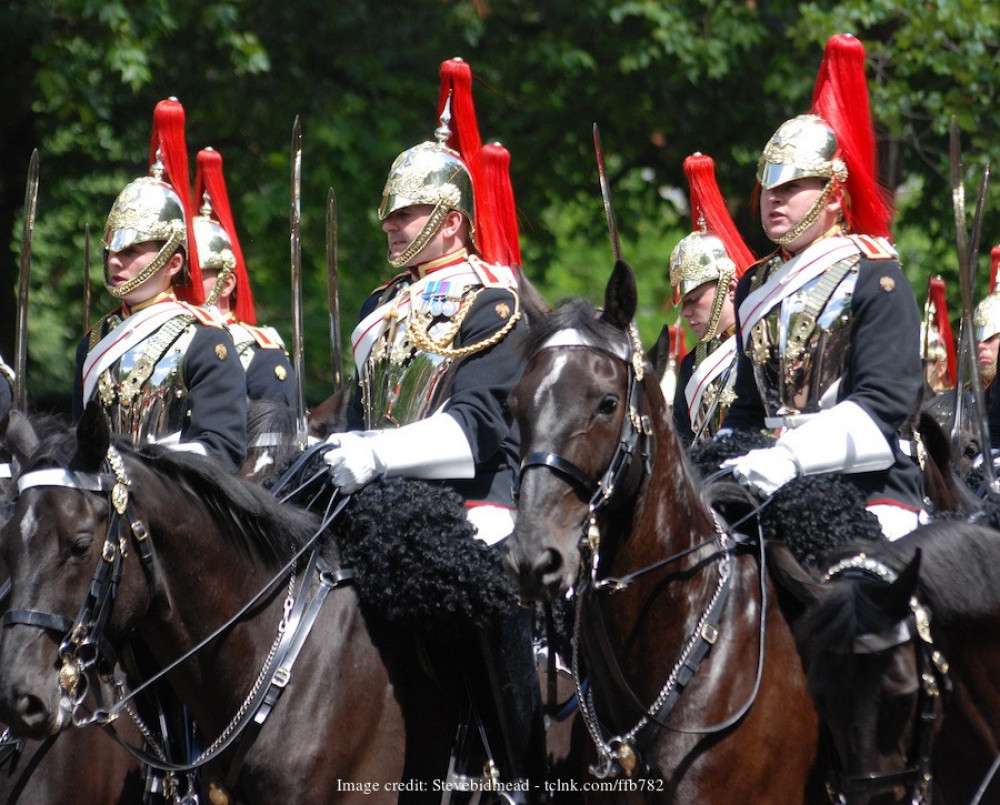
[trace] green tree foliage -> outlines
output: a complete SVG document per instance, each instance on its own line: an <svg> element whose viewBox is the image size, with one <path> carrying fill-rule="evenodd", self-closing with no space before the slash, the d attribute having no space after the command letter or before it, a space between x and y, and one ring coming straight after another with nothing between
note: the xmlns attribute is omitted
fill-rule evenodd
<svg viewBox="0 0 1000 805"><path fill-rule="evenodd" d="M961 123L970 198L997 137L1000 13L994 4L965 0L839 0L801 4L785 0L414 0L401 4L214 0L12 0L0 13L0 80L9 113L0 122L0 238L11 238L0 266L1 287L15 289L24 176L31 147L41 151L41 184L32 278L29 391L34 399L64 399L69 393L73 350L83 328L84 225L91 226L93 318L113 304L102 288L99 236L113 197L126 182L145 171L152 111L157 100L174 94L185 105L192 166L196 150L210 144L224 155L228 185L261 316L289 338L289 137L296 114L303 126L303 250L308 398L315 403L330 391L324 260L325 200L330 186L338 195L342 302L345 339L365 293L389 275L376 210L388 166L399 151L433 135L440 61L458 54L471 63L483 139L501 141L510 149L526 270L552 302L573 294L600 300L612 257L597 178L591 127L599 123L625 257L637 271L640 285L640 326L648 342L675 313L667 305L666 265L672 246L690 227L682 160L695 150L714 156L721 188L746 239L760 253L768 249L749 204L759 149L782 120L807 109L824 42L833 33L852 31L868 48L870 85L886 182L896 190L896 234L906 270L922 303L928 274L943 273L954 301L959 297L947 153L950 116ZM15 300L0 293L0 350L12 355ZM988 195L982 254L998 233L995 186ZM986 292L986 271L981 269L977 297Z"/></svg>

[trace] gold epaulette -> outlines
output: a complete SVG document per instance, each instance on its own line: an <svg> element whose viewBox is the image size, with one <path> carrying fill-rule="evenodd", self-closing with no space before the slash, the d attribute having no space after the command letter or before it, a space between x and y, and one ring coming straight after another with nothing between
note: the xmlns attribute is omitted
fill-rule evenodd
<svg viewBox="0 0 1000 805"><path fill-rule="evenodd" d="M863 235L849 235L850 239L856 244L864 257L871 260L884 260L897 259L898 255L895 249L892 245L886 238Z"/></svg>

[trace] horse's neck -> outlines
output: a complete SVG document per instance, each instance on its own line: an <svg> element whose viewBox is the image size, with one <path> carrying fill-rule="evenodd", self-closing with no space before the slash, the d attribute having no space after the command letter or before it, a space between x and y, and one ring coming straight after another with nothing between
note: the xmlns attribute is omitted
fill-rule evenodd
<svg viewBox="0 0 1000 805"><path fill-rule="evenodd" d="M160 665L171 663L236 614L274 575L246 552L233 546L220 530L208 508L199 501L184 517L178 517L177 501L185 498L168 482L151 473L136 478L136 487L144 491L144 499L150 503L145 511L155 547L153 571L158 595L142 634ZM242 695L262 664L270 641L275 637L287 584L280 584L251 615L261 628L237 627L182 665L172 677L184 700L201 699L213 708L232 709L227 697Z"/></svg>

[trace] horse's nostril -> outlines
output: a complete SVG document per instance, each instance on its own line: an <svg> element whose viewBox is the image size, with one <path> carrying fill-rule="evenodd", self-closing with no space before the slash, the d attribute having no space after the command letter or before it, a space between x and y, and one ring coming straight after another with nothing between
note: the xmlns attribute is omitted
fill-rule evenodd
<svg viewBox="0 0 1000 805"><path fill-rule="evenodd" d="M540 579L547 575L557 572L560 568L562 564L562 558L560 553L556 550L552 548L545 548L536 558L533 563L532 568L536 577Z"/></svg>

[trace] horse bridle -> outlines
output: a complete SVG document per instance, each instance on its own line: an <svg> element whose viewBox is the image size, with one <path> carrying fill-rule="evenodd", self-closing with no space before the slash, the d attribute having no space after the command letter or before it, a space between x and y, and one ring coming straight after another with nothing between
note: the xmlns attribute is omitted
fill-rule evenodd
<svg viewBox="0 0 1000 805"><path fill-rule="evenodd" d="M861 634L854 638L852 649L853 654L874 654L911 643L915 645L919 686L916 726L910 745L915 750L912 762L899 772L856 774L850 775L843 772L837 752L833 752L832 778L827 784L827 792L833 802L843 802L845 795L903 786L912 789L911 805L919 805L930 801L932 779L931 758L935 725L942 713L942 697L951 691L948 661L934 645L930 627L931 611L914 596L909 600L909 612L900 620L882 632ZM878 560L862 554L837 562L825 574L824 581L851 576L873 578L888 584L897 580L896 572Z"/></svg>
<svg viewBox="0 0 1000 805"><path fill-rule="evenodd" d="M579 544L582 565L590 558L590 589L619 592L640 576L669 565L708 546L719 543L721 559L718 586L681 656L653 704L648 710L642 705L624 676L610 647L603 621L597 633L602 653L618 685L626 691L644 714L632 730L606 741L592 702L593 686L586 690L578 666L579 633L584 589L577 591L578 603L574 637L573 675L580 709L588 732L598 751L601 761L590 771L599 778L633 774L640 761L637 746L655 730L667 726L664 721L718 637L717 624L729 596L732 579L730 557L741 537L729 533L713 511L716 528L709 538L620 578L599 578L600 514L608 506L630 468L637 451L641 453L645 477L652 473L652 424L644 409L643 385L647 366L636 328L632 323L627 332L627 344L624 353L580 341L554 337L541 348L584 346L623 361L628 373L625 412L617 448L606 472L598 479L568 460L552 452L529 453L522 462L515 487L515 501L521 479L527 470L536 467L547 467L561 475L589 499L588 527ZM688 732L707 733L721 732L739 721L755 699L763 671L764 643L763 613L767 607L762 578L762 623L757 673L753 691L745 704L723 723ZM763 544L760 540L761 565L763 569Z"/></svg>
<svg viewBox="0 0 1000 805"><path fill-rule="evenodd" d="M9 610L3 617L4 626L15 623L36 626L65 635L59 650L60 659L59 684L72 709L75 726L99 722L123 748L146 765L168 773L194 771L235 745L225 786L231 789L235 784L247 753L288 684L293 666L330 591L352 582L355 572L350 568L332 569L321 557L316 542L349 501L349 495L330 502L319 528L275 576L232 617L195 646L134 689L108 710L99 710L89 717L77 718L89 685L79 686L95 670L106 677L112 675L116 655L103 633L122 577L123 560L127 556L128 534L132 534L149 584L153 585L153 553L148 529L136 513L130 494L131 483L116 447L109 446L102 473L90 474L60 468L31 471L18 478L19 493L31 487L56 486L109 494L110 504L105 543L84 603L74 623L62 616L26 609ZM119 712L141 691L204 648L272 593L279 581L289 577L289 590L274 644L245 701L221 735L191 763L167 762L159 750L155 756L129 744L112 728ZM299 596L293 596L296 563L307 553L311 554ZM308 582L316 574L320 583L311 595L305 594ZM150 731L137 721L142 735L152 742Z"/></svg>
<svg viewBox="0 0 1000 805"><path fill-rule="evenodd" d="M641 454L644 472L649 475L652 466L651 443L652 425L645 408L642 386L646 372L646 358L634 323L629 325L626 335L626 347L624 351L618 351L581 340L571 343L557 336L544 344L542 349L583 346L588 349L606 353L612 357L624 361L627 367L627 388L622 426L616 450L605 472L597 478L567 459L553 452L542 451L530 453L522 460L514 488L514 500L517 501L522 480L528 470L537 467L547 467L566 479L588 499L587 529L580 539L579 546L582 561L585 565L589 554L592 579L597 577L600 536L599 517L609 504L629 471L637 452Z"/></svg>
<svg viewBox="0 0 1000 805"><path fill-rule="evenodd" d="M130 492L131 485L118 451L113 446L108 449L102 472L94 474L76 472L65 469L42 469L23 474L17 480L19 493L33 487L60 486L109 494L111 502L104 545L84 602L74 622L63 616L23 608L6 611L3 620L4 627L16 624L34 626L63 635L58 652L60 659L59 682L62 694L72 708L74 723L79 723L77 712L87 692L89 676L95 670L104 675L110 674L116 661L115 653L104 636L105 630L121 580L124 559L127 555L130 533L134 540L138 555L148 575L152 572L153 553L148 540L148 529L136 513Z"/></svg>

